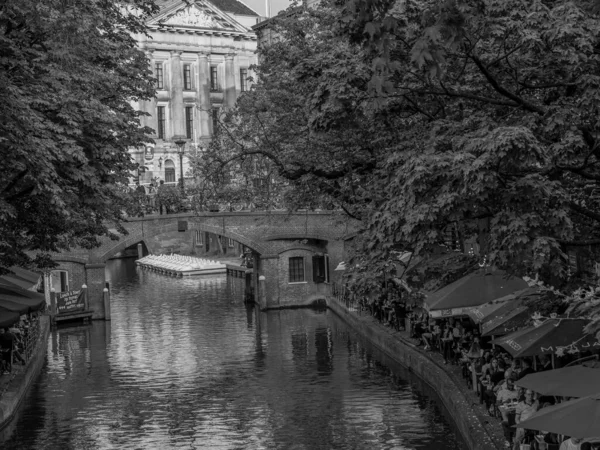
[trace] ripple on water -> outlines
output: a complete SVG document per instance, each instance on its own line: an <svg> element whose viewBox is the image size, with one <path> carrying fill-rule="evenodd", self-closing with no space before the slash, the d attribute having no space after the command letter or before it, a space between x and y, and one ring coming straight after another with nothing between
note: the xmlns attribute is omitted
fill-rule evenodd
<svg viewBox="0 0 600 450"><path fill-rule="evenodd" d="M263 314L243 304L243 280L223 276L176 279L130 268L131 261L119 260L108 263L108 275L112 283L112 322L94 322L91 326L61 329L51 335L46 367L22 408L17 422L0 439L0 449L91 449L291 449L421 449L454 450L463 448L437 407L437 402L417 390L414 383L403 378L402 370L386 366L377 352L355 338L342 322L328 312L308 310L275 311Z"/></svg>

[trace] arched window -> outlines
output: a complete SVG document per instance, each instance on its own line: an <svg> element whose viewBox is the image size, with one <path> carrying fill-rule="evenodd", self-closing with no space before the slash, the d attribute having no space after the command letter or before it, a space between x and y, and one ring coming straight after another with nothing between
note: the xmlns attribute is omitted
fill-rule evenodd
<svg viewBox="0 0 600 450"><path fill-rule="evenodd" d="M169 159L168 158L165 162L165 181L166 183L170 182L174 182L176 181L175 176L175 166L173 161Z"/></svg>

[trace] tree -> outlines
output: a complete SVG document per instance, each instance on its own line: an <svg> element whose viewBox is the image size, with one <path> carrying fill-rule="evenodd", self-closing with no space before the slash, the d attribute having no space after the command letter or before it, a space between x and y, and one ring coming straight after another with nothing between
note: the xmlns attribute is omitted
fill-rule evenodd
<svg viewBox="0 0 600 450"><path fill-rule="evenodd" d="M292 181L302 180L329 195L352 216L361 220L364 228L357 239L357 260L364 269L364 278L393 269L389 262L400 248L423 254L442 241L448 226L456 227L464 238L478 237L486 262L499 265L519 276L538 276L544 283L573 290L568 251L600 244L598 183L600 179L600 101L600 16L591 3L562 0L456 0L352 1L342 4L324 1L318 8L298 11L294 17L277 19L275 27L282 40L263 50L257 86L241 100L228 134L230 153L221 163L246 155L261 155L276 163L280 175ZM588 313L600 321L598 311Z"/></svg>
<svg viewBox="0 0 600 450"><path fill-rule="evenodd" d="M131 101L151 98L154 94L153 80L144 54L136 45L133 34L146 32L145 19L158 10L151 0L116 1L8 0L0 4L0 90L3 100L0 106L0 150L3 157L0 163L0 271L12 265L47 267L52 264L48 253L76 246L87 248L98 244L98 236L109 235L108 227L119 223L122 218L119 183L125 184L134 166L126 149L147 143L150 130L139 125L141 113L132 107Z"/></svg>

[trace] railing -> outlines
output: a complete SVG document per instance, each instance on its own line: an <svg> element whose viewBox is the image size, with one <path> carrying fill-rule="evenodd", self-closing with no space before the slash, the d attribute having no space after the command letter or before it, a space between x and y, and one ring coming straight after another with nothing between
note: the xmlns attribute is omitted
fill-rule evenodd
<svg viewBox="0 0 600 450"><path fill-rule="evenodd" d="M331 284L331 298L340 304L344 306L349 311L360 315L366 310L364 302L360 301L357 296L347 289L345 285L340 285L335 282Z"/></svg>

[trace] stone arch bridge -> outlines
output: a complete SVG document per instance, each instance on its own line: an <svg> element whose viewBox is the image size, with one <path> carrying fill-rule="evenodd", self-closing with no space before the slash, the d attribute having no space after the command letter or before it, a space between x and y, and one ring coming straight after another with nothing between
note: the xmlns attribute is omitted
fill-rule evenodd
<svg viewBox="0 0 600 450"><path fill-rule="evenodd" d="M123 225L128 232L117 240L104 239L100 247L91 250L77 249L55 255L54 259L58 265L57 269L67 271L71 288L76 289L83 284L87 284L90 306L94 311L93 319L101 319L105 317L103 302L103 290L105 286L105 265L109 259L129 248L142 244L152 253L165 253L169 251L185 254L197 253L197 242L204 236L219 236L252 250L254 261L252 276L255 300L263 309L310 304L315 300L324 298L334 277L333 270L344 258L349 240L357 231L358 223L338 211L300 211L296 212L225 212L154 215L130 219ZM289 282L289 258L302 258L304 265L304 280ZM325 262L325 272L315 276L314 256ZM259 284L259 277L265 281Z"/></svg>

